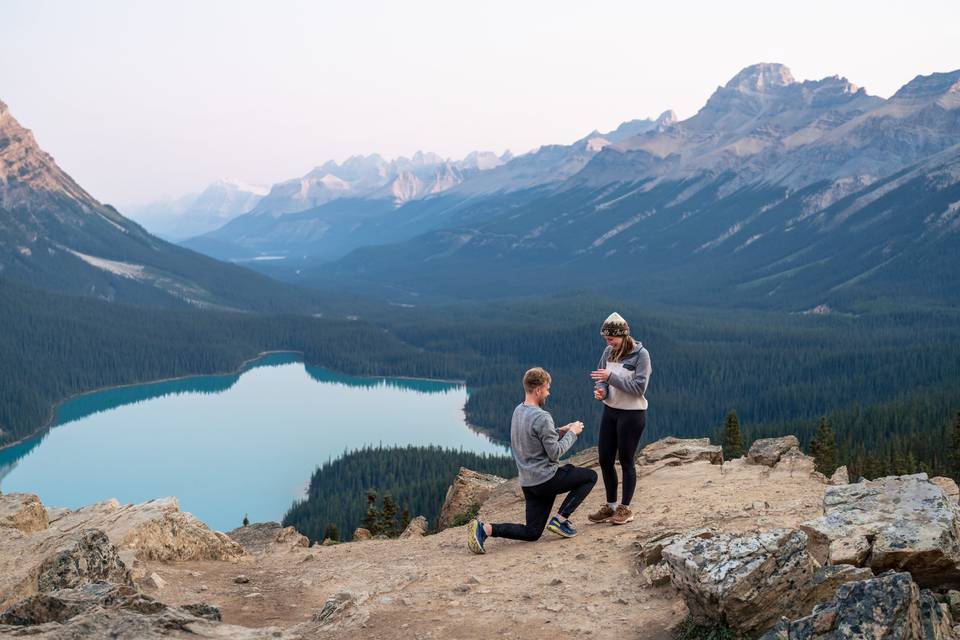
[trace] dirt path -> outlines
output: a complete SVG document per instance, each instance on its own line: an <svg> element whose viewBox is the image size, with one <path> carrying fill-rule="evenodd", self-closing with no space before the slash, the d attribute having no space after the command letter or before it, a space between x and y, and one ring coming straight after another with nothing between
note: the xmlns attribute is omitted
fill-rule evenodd
<svg viewBox="0 0 960 640"><path fill-rule="evenodd" d="M686 607L670 586L648 587L636 560L640 542L659 533L709 527L731 532L790 526L821 514L824 485L812 478L768 473L770 469L733 462L721 467L703 463L667 468L640 479L635 505L636 521L621 527L586 524L586 513L598 508L604 498L600 484L574 517L581 535L565 540L547 532L536 544L488 539L486 555L476 556L467 550L465 526L418 539L364 542L309 548L276 544L235 564L220 562L148 563L145 570L157 573L168 584L162 589L144 589L172 605L203 601L220 606L225 622L253 627L270 626L289 627L309 620L331 594L347 590L358 595L363 629L330 629L330 636L374 638L543 638L546 632L598 638L669 638L669 629L686 616ZM522 521L523 502L512 484L489 500L480 513L488 521ZM243 585L233 581L241 573L250 579Z"/></svg>

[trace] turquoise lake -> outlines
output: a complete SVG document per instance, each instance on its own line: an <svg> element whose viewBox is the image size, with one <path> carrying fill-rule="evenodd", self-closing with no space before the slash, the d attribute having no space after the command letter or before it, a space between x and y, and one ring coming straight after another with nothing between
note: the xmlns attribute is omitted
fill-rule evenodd
<svg viewBox="0 0 960 640"><path fill-rule="evenodd" d="M367 445L434 445L477 452L507 454L507 449L468 428L462 410L468 394L464 385L439 381L351 377L304 365L298 354L267 354L236 375L195 377L106 390L74 398L59 407L53 428L41 436L0 451L0 491L37 493L45 505L74 508L111 498L127 503L176 495L183 510L194 514L215 529L227 531L240 525L246 513L252 522L280 519L294 500L302 496L314 468L351 450Z"/></svg>

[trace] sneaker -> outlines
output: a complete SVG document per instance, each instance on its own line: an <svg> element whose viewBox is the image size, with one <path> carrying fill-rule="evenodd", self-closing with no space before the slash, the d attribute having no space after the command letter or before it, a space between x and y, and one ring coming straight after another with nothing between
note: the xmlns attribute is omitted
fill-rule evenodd
<svg viewBox="0 0 960 640"><path fill-rule="evenodd" d="M476 518L468 526L468 546L471 551L476 554L485 554L484 544L485 540L488 536L485 532L483 522Z"/></svg>
<svg viewBox="0 0 960 640"><path fill-rule="evenodd" d="M563 537L570 538L576 536L577 532L569 520L565 520L561 521L557 516L554 516L547 525L547 529L554 533Z"/></svg>
<svg viewBox="0 0 960 640"><path fill-rule="evenodd" d="M607 522L610 518L614 516L615 512L609 505L605 504L596 512L588 515L589 520L594 523L600 523Z"/></svg>
<svg viewBox="0 0 960 640"><path fill-rule="evenodd" d="M633 521L634 517L631 510L626 505L618 505L614 514L608 521L613 525L622 525L627 523Z"/></svg>

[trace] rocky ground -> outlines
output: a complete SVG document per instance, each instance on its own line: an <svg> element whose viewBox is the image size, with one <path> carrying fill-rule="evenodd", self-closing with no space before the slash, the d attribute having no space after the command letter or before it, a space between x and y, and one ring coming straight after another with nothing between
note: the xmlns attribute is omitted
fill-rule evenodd
<svg viewBox="0 0 960 640"><path fill-rule="evenodd" d="M163 635L196 634L213 637L515 638L543 638L544 633L597 638L669 638L671 629L689 615L685 599L669 581L644 568L654 537L708 530L711 537L723 533L752 534L777 528L793 528L824 515L825 479L813 473L810 458L785 459L772 467L743 458L720 465L716 448L668 446L638 458L639 482L634 521L621 527L587 524L585 514L598 508L604 499L600 483L574 518L581 535L563 540L548 532L536 544L489 539L486 555L476 556L466 548L466 526L402 540L374 540L308 548L299 533L269 525L256 525L231 532L231 540L208 536L181 553L169 534L171 527L153 526L152 533L113 535L103 513L93 519L105 529L129 568L133 586L147 597L170 606L169 616L182 616L179 623L165 623ZM514 480L495 487L482 506L481 517L489 521L523 521L523 499ZM29 555L29 540L49 534L26 521L35 505L21 511L17 535L3 535L15 528L0 526L0 571L18 564L11 551ZM0 633L46 637L84 637L67 634L68 625L47 624L40 627L0 627ZM35 583L0 578L0 610L27 594ZM178 605L215 604L223 622L192 619ZM117 633L122 637L155 637L149 634L124 636L124 621L93 619L93 613L88 630ZM595 465L595 456L589 453L578 458L581 465ZM14 518L0 508L0 522ZM237 554L233 540L246 550ZM172 530L185 531L183 521ZM53 518L46 531L57 528ZM38 545L47 551L56 544Z"/></svg>

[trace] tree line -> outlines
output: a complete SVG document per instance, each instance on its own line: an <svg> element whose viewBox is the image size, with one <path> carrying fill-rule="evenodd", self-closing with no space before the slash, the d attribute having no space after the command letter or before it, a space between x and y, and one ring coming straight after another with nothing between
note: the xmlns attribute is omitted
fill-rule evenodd
<svg viewBox="0 0 960 640"><path fill-rule="evenodd" d="M283 526L293 526L312 541L321 542L335 531L340 539L349 539L356 527L363 525L375 535L397 536L412 516L424 515L431 525L435 525L446 491L461 467L509 478L516 475L516 467L512 457L481 454L433 446L425 447L366 447L351 451L318 467L311 476L307 498L294 502L283 518ZM382 506L377 506L377 495L382 495Z"/></svg>

